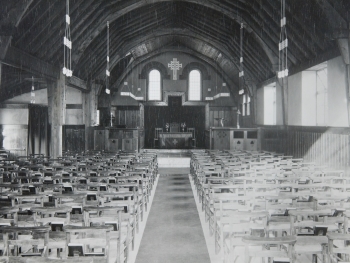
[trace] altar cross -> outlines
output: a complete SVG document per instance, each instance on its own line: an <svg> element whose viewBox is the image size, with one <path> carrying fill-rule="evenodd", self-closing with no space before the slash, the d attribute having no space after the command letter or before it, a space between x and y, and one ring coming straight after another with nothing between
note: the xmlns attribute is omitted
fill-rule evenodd
<svg viewBox="0 0 350 263"><path fill-rule="evenodd" d="M178 142L175 138L172 142L176 148L176 145L177 147Z"/></svg>
<svg viewBox="0 0 350 263"><path fill-rule="evenodd" d="M173 62L172 60L169 64L168 62L168 66L173 72L173 80L177 80L177 72L181 67L182 69L182 64L180 64L178 60L176 59L178 58L173 58Z"/></svg>

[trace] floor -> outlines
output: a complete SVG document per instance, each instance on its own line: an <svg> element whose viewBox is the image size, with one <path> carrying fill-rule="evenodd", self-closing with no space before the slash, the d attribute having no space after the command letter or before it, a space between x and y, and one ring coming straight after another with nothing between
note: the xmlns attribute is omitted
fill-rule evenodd
<svg viewBox="0 0 350 263"><path fill-rule="evenodd" d="M135 263L149 262L153 263L164 262L192 262L209 263L210 259L199 217L189 178L189 168L160 168L157 188L154 197L153 202L141 243L136 259Z"/></svg>

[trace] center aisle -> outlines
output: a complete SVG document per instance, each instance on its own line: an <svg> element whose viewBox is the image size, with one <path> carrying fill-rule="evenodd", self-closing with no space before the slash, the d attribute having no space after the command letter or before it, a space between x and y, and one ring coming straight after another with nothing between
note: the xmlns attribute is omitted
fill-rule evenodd
<svg viewBox="0 0 350 263"><path fill-rule="evenodd" d="M135 263L155 263L160 262L165 263L170 262L179 263L183 262L202 263L209 263L210 260L203 232L192 191L188 175L189 173L189 168L160 168L159 171L160 176L150 212Z"/></svg>

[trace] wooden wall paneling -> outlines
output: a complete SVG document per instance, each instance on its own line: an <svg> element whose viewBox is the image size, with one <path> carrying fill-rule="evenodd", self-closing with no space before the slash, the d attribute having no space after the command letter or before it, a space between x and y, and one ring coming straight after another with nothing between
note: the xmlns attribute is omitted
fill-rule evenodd
<svg viewBox="0 0 350 263"><path fill-rule="evenodd" d="M300 136L299 145L300 146L299 151L299 158L304 158L305 148L305 141L304 143L305 139L304 132L300 132Z"/></svg>
<svg viewBox="0 0 350 263"><path fill-rule="evenodd" d="M292 143L293 137L292 138L292 133L289 129L287 135L288 143L288 147L289 145L288 150L289 150L287 154L288 155L292 155L292 154L294 151L294 144Z"/></svg>
<svg viewBox="0 0 350 263"><path fill-rule="evenodd" d="M315 148L314 155L315 155L314 158L315 163L317 163L319 160L318 153L322 153L323 141L323 137L321 133L316 133L316 137L317 143Z"/></svg>
<svg viewBox="0 0 350 263"><path fill-rule="evenodd" d="M342 148L341 139L342 135L338 135L340 136L335 136L336 138L337 144L336 142L337 146L336 144L337 148L336 153L336 158L335 158L337 166L340 167L341 163L341 156Z"/></svg>
<svg viewBox="0 0 350 263"><path fill-rule="evenodd" d="M303 135L302 144L302 155L307 163L308 162L310 161L309 157L308 152L310 148L310 140L309 142L310 137L310 133L307 133L303 132L302 137Z"/></svg>
<svg viewBox="0 0 350 263"><path fill-rule="evenodd" d="M337 136L338 135L333 135L334 137L335 143L334 148L335 146L334 153L334 162L336 166L339 166L340 157L339 154L341 152L340 143L340 139L341 135Z"/></svg>
<svg viewBox="0 0 350 263"><path fill-rule="evenodd" d="M302 137L301 140L301 150L300 155L301 155L303 159L304 157L306 161L308 161L307 157L308 145L309 145L307 140L309 135L304 132L302 132L301 137Z"/></svg>
<svg viewBox="0 0 350 263"><path fill-rule="evenodd" d="M340 129L328 131L322 127L318 128L323 132L316 132L318 127L312 129L300 128L299 130L295 128L284 130L276 129L268 127L269 128L262 128L262 140L261 144L263 150L275 152L282 152L287 155L291 155L297 158L304 158L305 161L310 162L314 162L321 165L327 165L334 168L342 168L350 166L350 136L347 132Z"/></svg>
<svg viewBox="0 0 350 263"><path fill-rule="evenodd" d="M330 160L325 157L328 156L329 149L329 145L328 141L329 139L327 135L328 134L323 134L323 138L324 146L322 154L324 160L324 164L326 164L326 162L330 162L328 161Z"/></svg>
<svg viewBox="0 0 350 263"><path fill-rule="evenodd" d="M350 135L346 135L346 154L345 158L346 162L345 163L345 167L349 167L350 165L350 159L349 161L350 157Z"/></svg>
<svg viewBox="0 0 350 263"><path fill-rule="evenodd" d="M316 134L314 133L312 133L310 134L311 146L309 150L309 154L310 162L314 162L315 158L315 148L317 147L317 143L318 143L316 138Z"/></svg>
<svg viewBox="0 0 350 263"><path fill-rule="evenodd" d="M296 133L296 145L297 147L296 156L294 157L299 158L300 158L300 132L296 131L298 132L294 132Z"/></svg>
<svg viewBox="0 0 350 263"><path fill-rule="evenodd" d="M341 159L342 157L341 158L342 148L341 139L342 135L338 136L334 136L336 137L336 148L337 146L336 154L336 158L335 158L337 166L340 167L341 163Z"/></svg>
<svg viewBox="0 0 350 263"><path fill-rule="evenodd" d="M219 118L219 114L218 111L214 110L213 113L213 119L214 117L213 121L213 125L214 127L218 127L219 125L219 121L215 119L218 118Z"/></svg>
<svg viewBox="0 0 350 263"><path fill-rule="evenodd" d="M208 102L205 106L205 110L204 108L205 114L205 130L209 130L210 126L210 109L209 104ZM205 141L206 143L206 139L204 139ZM206 138L205 134L204 137Z"/></svg>
<svg viewBox="0 0 350 263"><path fill-rule="evenodd" d="M94 130L94 150L100 151L105 149L105 135L106 131L104 130Z"/></svg>
<svg viewBox="0 0 350 263"><path fill-rule="evenodd" d="M348 148L348 142L347 144L348 135L344 135L343 138L343 161L341 167L346 167L347 165Z"/></svg>
<svg viewBox="0 0 350 263"><path fill-rule="evenodd" d="M318 163L319 162L323 162L324 164L325 160L325 156L326 144L326 139L324 134L320 134L321 142L319 149L318 147L318 152L320 155L321 156L317 158Z"/></svg>
<svg viewBox="0 0 350 263"><path fill-rule="evenodd" d="M121 125L125 125L124 124L126 125L125 110L118 110L119 114L119 123L117 124Z"/></svg>
<svg viewBox="0 0 350 263"><path fill-rule="evenodd" d="M69 152L81 153L81 152L85 151L85 126L83 125L64 125L63 128L63 150Z"/></svg>
<svg viewBox="0 0 350 263"><path fill-rule="evenodd" d="M343 135L342 138L342 149L343 147L342 162L341 167L346 167L346 163L347 147L347 135Z"/></svg>
<svg viewBox="0 0 350 263"><path fill-rule="evenodd" d="M340 168L342 165L343 167L344 161L345 146L344 144L344 135L341 135L340 137L339 146L341 150L339 154L340 163L338 164Z"/></svg>
<svg viewBox="0 0 350 263"><path fill-rule="evenodd" d="M310 140L308 153L310 162L313 162L314 154L314 149L316 146L315 134L310 132L309 137Z"/></svg>
<svg viewBox="0 0 350 263"><path fill-rule="evenodd" d="M224 110L219 110L219 118L224 118Z"/></svg>
<svg viewBox="0 0 350 263"><path fill-rule="evenodd" d="M346 139L346 135L342 135L341 138L341 146L342 150L341 155L341 160L342 160L340 164L340 167L345 167L345 163L346 147L346 143L345 145Z"/></svg>
<svg viewBox="0 0 350 263"><path fill-rule="evenodd" d="M328 134L329 138L330 138L329 143L330 141L330 152L329 150L330 156L330 163L332 167L333 167L335 163L334 162L334 152L335 154L334 150L335 142L333 136L333 134Z"/></svg>
<svg viewBox="0 0 350 263"><path fill-rule="evenodd" d="M320 161L318 157L317 153L321 153L323 138L322 134L316 133L317 138L317 142L315 150L315 158L314 156L315 163L319 162Z"/></svg>
<svg viewBox="0 0 350 263"><path fill-rule="evenodd" d="M332 158L333 156L332 161L333 161L332 166L336 167L337 163L336 161L338 149L337 146L337 141L338 141L336 136L334 134L330 135L332 136Z"/></svg>
<svg viewBox="0 0 350 263"><path fill-rule="evenodd" d="M140 104L140 108L139 115L140 113L139 126L140 128L144 128L144 105L142 104Z"/></svg>
<svg viewBox="0 0 350 263"><path fill-rule="evenodd" d="M214 123L214 112L215 111L211 110L209 112L209 127L214 127L215 126Z"/></svg>
<svg viewBox="0 0 350 263"><path fill-rule="evenodd" d="M331 156L331 163L332 167L334 167L336 163L335 162L335 153L336 155L335 148L336 145L335 144L336 141L333 134L329 134L330 138L330 142L331 152L330 150Z"/></svg>
<svg viewBox="0 0 350 263"><path fill-rule="evenodd" d="M324 148L324 138L323 134L319 133L318 134L318 142L315 154L316 154L315 159L316 164L318 162L322 162L323 157L322 156L322 152ZM319 157L321 156L321 158ZM321 152L321 155L320 154Z"/></svg>
<svg viewBox="0 0 350 263"><path fill-rule="evenodd" d="M310 133L309 136L310 141L309 146L310 146L308 152L310 162L313 162L314 153L314 149L316 146L315 134L314 133Z"/></svg>
<svg viewBox="0 0 350 263"><path fill-rule="evenodd" d="M298 158L300 157L300 153L299 155L300 151L300 132L296 131L293 131L293 132L295 136L296 153L295 157Z"/></svg>
<svg viewBox="0 0 350 263"><path fill-rule="evenodd" d="M293 141L294 137L291 131L288 131L287 135L288 141L288 147L289 145L288 150L289 150L288 154L289 156L293 154L294 150L294 145Z"/></svg>
<svg viewBox="0 0 350 263"><path fill-rule="evenodd" d="M132 111L128 110L126 111L125 112L125 117L126 127L131 128L136 126L135 119L135 114L134 116L135 111Z"/></svg>
<svg viewBox="0 0 350 263"><path fill-rule="evenodd" d="M300 133L302 133L298 131L296 132L296 136L297 142L296 140L297 150L295 158L296 156L296 158L300 158L300 154L301 150L300 151L301 143L301 138Z"/></svg>
<svg viewBox="0 0 350 263"><path fill-rule="evenodd" d="M334 142L332 134L328 134L329 140L329 155L330 165L333 166L334 164Z"/></svg>
<svg viewBox="0 0 350 263"><path fill-rule="evenodd" d="M303 137L302 140L302 156L306 158L305 159L308 163L309 159L308 152L310 148L309 133L307 133L303 132L302 137Z"/></svg>
<svg viewBox="0 0 350 263"><path fill-rule="evenodd" d="M130 128L133 127L134 122L133 117L133 111L127 110L125 110L125 121L126 127Z"/></svg>

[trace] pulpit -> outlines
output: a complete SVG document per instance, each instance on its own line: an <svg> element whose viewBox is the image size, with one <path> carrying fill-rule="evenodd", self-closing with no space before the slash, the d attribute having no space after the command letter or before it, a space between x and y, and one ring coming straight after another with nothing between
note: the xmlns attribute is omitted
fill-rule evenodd
<svg viewBox="0 0 350 263"><path fill-rule="evenodd" d="M205 137L207 137L209 149L216 150L242 150L255 151L260 150L261 146L260 145L260 130L255 128L240 128L240 129L228 127L212 127L205 133L209 134Z"/></svg>
<svg viewBox="0 0 350 263"><path fill-rule="evenodd" d="M94 131L94 150L102 150L112 152L116 152L120 150L127 150L138 151L144 147L144 130L140 128L96 128Z"/></svg>

